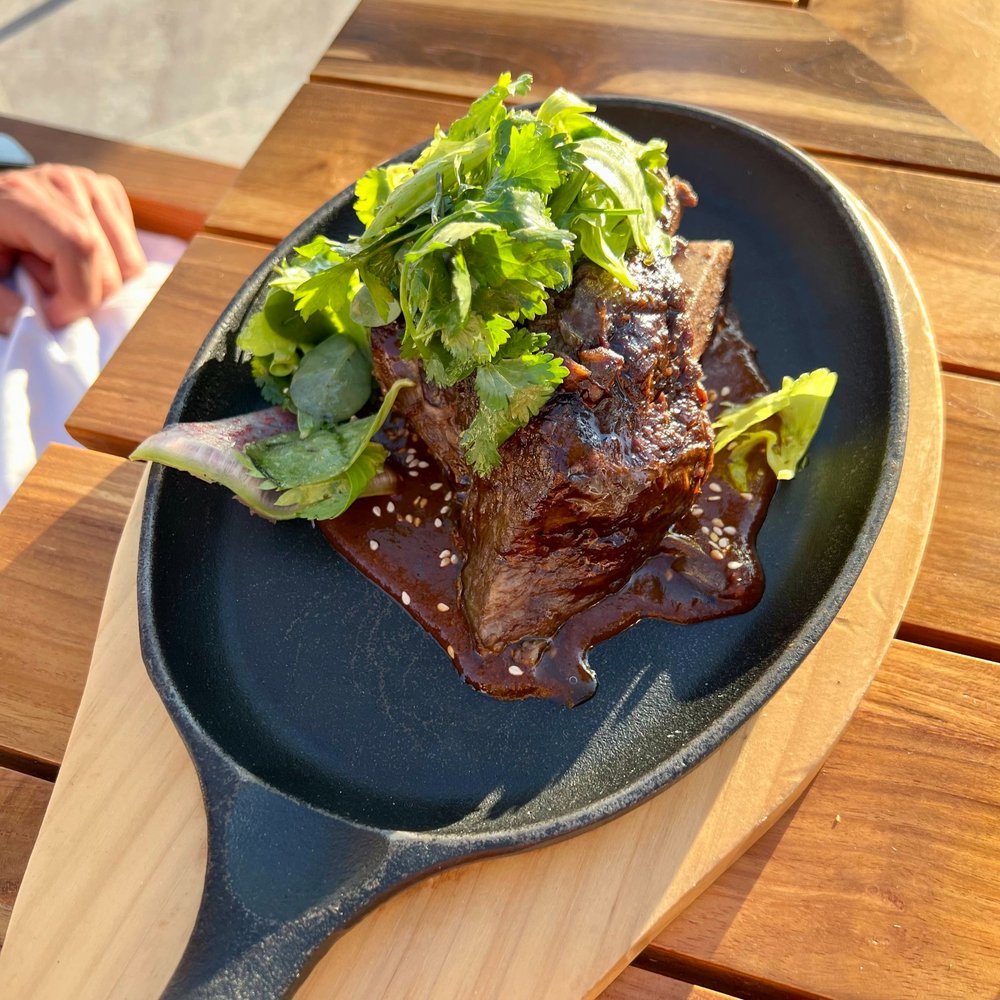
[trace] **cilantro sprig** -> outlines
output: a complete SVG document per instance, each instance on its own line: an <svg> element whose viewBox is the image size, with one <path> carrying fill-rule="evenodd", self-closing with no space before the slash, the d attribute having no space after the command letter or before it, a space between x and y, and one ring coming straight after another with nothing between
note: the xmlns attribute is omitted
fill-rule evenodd
<svg viewBox="0 0 1000 1000"><path fill-rule="evenodd" d="M434 139L413 163L374 168L357 182L355 211L367 228L348 243L319 238L297 252L308 264L291 264L275 285L292 292L298 313L307 324L317 315L341 315L348 301L350 321L372 327L403 317L402 354L420 361L427 379L445 387L473 377L479 405L477 414L461 438L466 455L477 474L486 475L500 462L500 445L538 412L567 375L567 369L547 350L544 334L525 335L524 324L546 312L552 294L569 285L575 264L587 258L632 286L624 259L631 250L669 252L669 237L659 223L664 207L665 144L660 140L640 143L592 115L595 108L564 90L556 90L535 112L505 106L505 101L528 93L532 77L506 74L445 131L438 127Z"/></svg>

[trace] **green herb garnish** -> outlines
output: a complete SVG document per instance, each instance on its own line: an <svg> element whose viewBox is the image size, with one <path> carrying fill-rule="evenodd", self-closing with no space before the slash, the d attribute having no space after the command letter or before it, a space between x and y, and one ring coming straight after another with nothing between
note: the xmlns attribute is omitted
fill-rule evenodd
<svg viewBox="0 0 1000 1000"><path fill-rule="evenodd" d="M527 94L532 78L502 75L494 87L471 105L468 113L436 136L414 163L373 168L356 185L356 213L366 227L362 235L343 244L321 237L297 251L307 263L293 262L275 284L293 293L298 312L307 323L317 314L340 314L349 300L351 320L372 327L402 316L405 324L401 347L404 357L419 359L428 380L446 386L474 376L479 410L461 440L475 472L485 476L499 463L499 446L540 409L567 375L564 365L545 350L547 335L526 335L519 325L546 312L552 294L570 284L574 265L586 257L631 286L624 256L631 250L669 253L670 239L658 222L664 209L665 145L660 139L641 144L591 115L595 108L562 89L551 95L536 112L504 107L506 98ZM282 378L284 356L273 352L268 376Z"/></svg>
<svg viewBox="0 0 1000 1000"><path fill-rule="evenodd" d="M780 481L793 478L820 423L827 403L837 383L837 375L825 367L793 379L786 375L779 390L725 409L712 425L716 432L714 449L717 453L729 447L728 472L740 490L747 488L749 455L763 445L766 450L766 460ZM777 428L760 426L772 417L777 417Z"/></svg>

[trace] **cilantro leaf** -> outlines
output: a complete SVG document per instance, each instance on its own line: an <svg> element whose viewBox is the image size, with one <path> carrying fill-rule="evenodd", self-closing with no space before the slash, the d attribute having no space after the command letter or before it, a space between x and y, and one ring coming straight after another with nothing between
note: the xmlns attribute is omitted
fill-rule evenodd
<svg viewBox="0 0 1000 1000"><path fill-rule="evenodd" d="M509 119L501 134L503 143L500 153L501 160L494 184L498 187L529 189L546 196L562 183L560 148L562 144L562 137L540 122L532 122L518 127Z"/></svg>
<svg viewBox="0 0 1000 1000"><path fill-rule="evenodd" d="M479 368L476 375L476 387L480 402L479 410L460 439L470 462L478 475L488 474L500 461L499 448L512 434L536 415L568 373L561 360L548 353L522 353L498 359ZM516 347L526 346L524 340L516 339Z"/></svg>

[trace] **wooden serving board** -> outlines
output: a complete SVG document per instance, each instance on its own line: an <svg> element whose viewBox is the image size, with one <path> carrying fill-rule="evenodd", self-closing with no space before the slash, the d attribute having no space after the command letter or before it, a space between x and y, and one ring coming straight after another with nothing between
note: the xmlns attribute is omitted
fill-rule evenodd
<svg viewBox="0 0 1000 1000"><path fill-rule="evenodd" d="M650 801L595 830L524 853L472 863L418 883L383 904L334 943L296 994L297 998L452 997L592 997L611 981L658 931L779 818L819 770L876 674L911 589L931 522L941 462L942 404L934 342L915 286L897 251L876 221L870 219L902 303L909 351L911 401L907 448L896 499L862 575L838 616L809 656L773 698L707 761ZM206 859L206 823L195 768L143 668L138 641L135 572L143 493L140 488L115 559L88 682L58 780L17 901L0 961L0 995L10 1000L141 999L158 997L184 949L198 907Z"/></svg>

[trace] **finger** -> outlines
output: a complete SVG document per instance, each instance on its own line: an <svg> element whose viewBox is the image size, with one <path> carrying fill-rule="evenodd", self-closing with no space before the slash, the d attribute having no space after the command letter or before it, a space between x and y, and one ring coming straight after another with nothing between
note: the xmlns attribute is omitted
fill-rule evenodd
<svg viewBox="0 0 1000 1000"><path fill-rule="evenodd" d="M21 297L15 292L0 284L0 334L5 336L10 334L23 304Z"/></svg>
<svg viewBox="0 0 1000 1000"><path fill-rule="evenodd" d="M103 278L98 265L98 246L94 232L98 225L89 226L84 223L70 199L52 184L50 174L55 168L45 166L0 176L0 236L6 246L35 256L38 260L28 264L29 272L50 291L42 295L39 303L43 316L50 326L58 327L93 311L102 301ZM39 262L48 263L49 271L37 266Z"/></svg>
<svg viewBox="0 0 1000 1000"><path fill-rule="evenodd" d="M21 258L21 265L34 282L38 290L38 306L45 321L50 328L59 329L76 320L93 312L96 307L93 298L83 294L69 294L65 268L61 282L55 265L31 253L24 253ZM67 256L67 267L71 267L83 260L80 255ZM92 288L97 286L91 281Z"/></svg>
<svg viewBox="0 0 1000 1000"><path fill-rule="evenodd" d="M141 273L147 263L136 233L130 207L122 185L117 179L106 175L95 175L84 179L84 184L89 188L92 208L117 260L121 276L124 281Z"/></svg>
<svg viewBox="0 0 1000 1000"><path fill-rule="evenodd" d="M83 180L84 173L81 169L52 166L47 171L46 178L57 194L62 196L75 214L78 220L89 232L92 243L92 264L100 279L100 297L94 307L121 287L122 275L116 257L109 241L95 214L88 189Z"/></svg>
<svg viewBox="0 0 1000 1000"><path fill-rule="evenodd" d="M22 254L20 262L22 267L35 283L43 295L51 297L56 291L57 287L53 265L34 254L29 252Z"/></svg>
<svg viewBox="0 0 1000 1000"><path fill-rule="evenodd" d="M18 256L17 251L13 249L4 247L0 247L0 277L5 277L12 273L15 264Z"/></svg>

